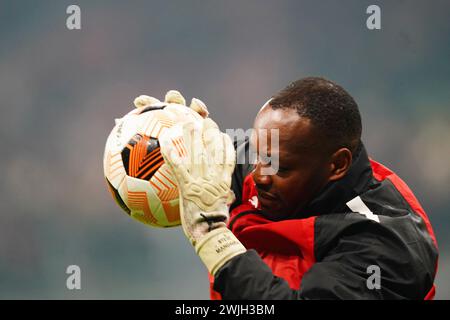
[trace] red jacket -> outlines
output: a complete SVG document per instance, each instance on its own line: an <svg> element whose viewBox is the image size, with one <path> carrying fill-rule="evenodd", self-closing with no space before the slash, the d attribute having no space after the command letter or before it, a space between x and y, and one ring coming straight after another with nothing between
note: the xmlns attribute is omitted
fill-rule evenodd
<svg viewBox="0 0 450 320"><path fill-rule="evenodd" d="M257 201L257 194L252 177L246 172L241 188L236 187L236 177L240 172L235 172L233 190L242 192L232 210L229 227L249 251L234 258L221 268L214 279L210 276L212 299L328 299L432 299L435 293L434 278L436 273L438 256L436 239L428 217L408 186L394 173L379 163L369 159L362 145L360 151L346 177L326 187L306 208L310 213L308 218L296 219L273 222L262 216ZM367 287L368 269L372 265L379 266L381 273L381 289L371 289Z"/></svg>

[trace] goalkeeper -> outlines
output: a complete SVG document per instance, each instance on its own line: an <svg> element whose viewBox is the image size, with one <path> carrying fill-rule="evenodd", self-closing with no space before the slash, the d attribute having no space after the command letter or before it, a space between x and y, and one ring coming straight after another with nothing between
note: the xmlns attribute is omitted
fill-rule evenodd
<svg viewBox="0 0 450 320"><path fill-rule="evenodd" d="M233 143L207 115L206 107L198 100L195 106L205 118L201 121L180 123L160 137L163 156L175 174L180 192L180 212L183 230L210 273L212 299L433 299L435 292L434 282L438 256L437 243L428 217L408 186L394 173L379 163L369 158L361 138L362 125L358 106L350 95L340 86L323 78L304 78L293 83L278 93L261 108L254 122L254 133L250 140ZM268 132L271 139L271 132L278 132L279 147L271 151L271 143L260 143ZM257 162L253 166L242 161L253 147L257 155ZM176 142L182 141L187 153L180 152ZM270 160L278 159L276 167ZM232 202L232 190L236 198Z"/></svg>

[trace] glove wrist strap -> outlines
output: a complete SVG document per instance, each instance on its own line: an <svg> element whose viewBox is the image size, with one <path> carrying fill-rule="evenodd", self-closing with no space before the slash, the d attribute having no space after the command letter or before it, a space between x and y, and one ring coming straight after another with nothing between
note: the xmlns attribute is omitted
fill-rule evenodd
<svg viewBox="0 0 450 320"><path fill-rule="evenodd" d="M246 248L242 244L229 229L222 227L213 230L209 232L199 240L195 246L196 253L198 254L210 273L214 276L217 271L228 261L239 254L246 252Z"/></svg>

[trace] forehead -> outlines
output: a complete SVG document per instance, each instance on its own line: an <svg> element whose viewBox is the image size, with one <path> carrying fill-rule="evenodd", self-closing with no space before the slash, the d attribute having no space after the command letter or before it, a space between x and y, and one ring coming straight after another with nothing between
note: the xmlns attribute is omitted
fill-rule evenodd
<svg viewBox="0 0 450 320"><path fill-rule="evenodd" d="M270 140L271 136L271 130L278 130L280 152L290 152L307 150L311 148L316 144L316 140L310 120L304 117L300 117L295 109L272 109L269 105L265 105L260 111L256 117L254 124L255 134L254 139L257 139L267 134ZM270 142L267 146L270 147Z"/></svg>

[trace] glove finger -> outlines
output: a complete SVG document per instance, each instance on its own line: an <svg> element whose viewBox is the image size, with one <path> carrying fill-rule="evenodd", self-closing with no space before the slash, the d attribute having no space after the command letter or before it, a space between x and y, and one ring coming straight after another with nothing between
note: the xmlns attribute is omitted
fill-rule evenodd
<svg viewBox="0 0 450 320"><path fill-rule="evenodd" d="M137 97L136 97L133 102L136 108L144 107L155 104L160 103L160 100L157 99L153 97L147 96L149 95L141 95Z"/></svg>
<svg viewBox="0 0 450 320"><path fill-rule="evenodd" d="M207 118L209 114L208 110L205 104L200 99L194 98L193 98L190 105L190 108L195 111L204 118Z"/></svg>
<svg viewBox="0 0 450 320"><path fill-rule="evenodd" d="M166 93L165 98L165 102L167 103L171 103L183 105L186 105L186 101L179 91L175 90L170 90Z"/></svg>
<svg viewBox="0 0 450 320"><path fill-rule="evenodd" d="M226 202L227 206L230 206L234 201L235 203L236 197L234 193L233 190L230 189L228 193L227 201Z"/></svg>
<svg viewBox="0 0 450 320"><path fill-rule="evenodd" d="M223 145L220 131L216 123L210 118L206 118L203 122L204 123L203 132L203 140L208 157L208 159L211 163L211 165L219 165L223 162L224 158L223 151Z"/></svg>
<svg viewBox="0 0 450 320"><path fill-rule="evenodd" d="M179 183L184 183L190 180L189 167L189 158L188 160L189 155L187 151L186 144L183 137L180 133L182 128L177 127L178 125L166 130L161 134L159 138L161 153L165 161L170 167L172 171Z"/></svg>
<svg viewBox="0 0 450 320"><path fill-rule="evenodd" d="M236 152L233 145L231 138L226 134L225 133L221 133L222 140L224 153L223 168L223 177L229 187L230 183L231 185L231 177L233 173L235 167L236 159Z"/></svg>
<svg viewBox="0 0 450 320"><path fill-rule="evenodd" d="M172 147L167 147L161 148L163 156L165 163L167 163L176 179L178 184L184 184L191 179L187 168L185 164L178 158L176 149Z"/></svg>
<svg viewBox="0 0 450 320"><path fill-rule="evenodd" d="M184 131L183 136L185 137L186 143L188 150L189 156L189 167L193 176L197 177L199 176L203 176L206 174L207 164L206 154L202 138L202 123L193 121L183 123L184 127L183 128Z"/></svg>

